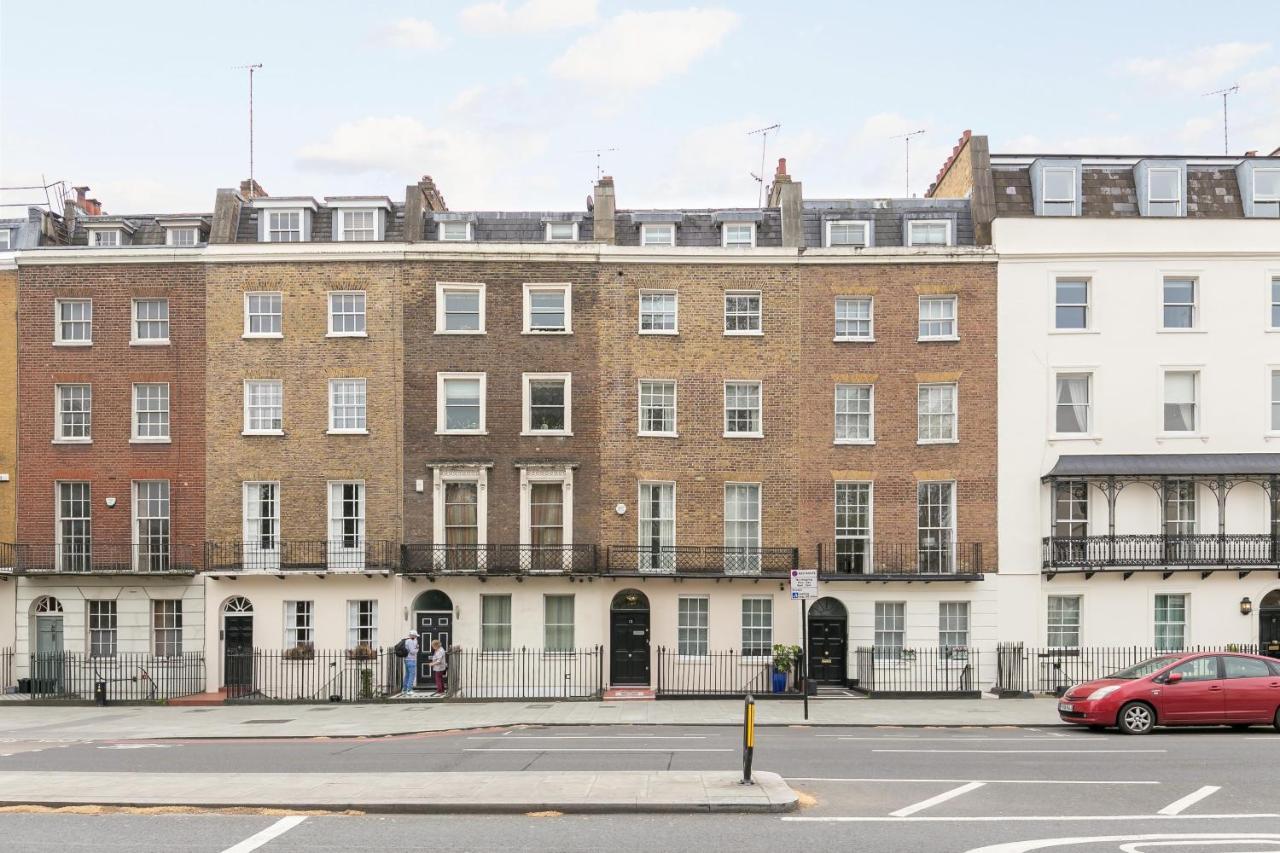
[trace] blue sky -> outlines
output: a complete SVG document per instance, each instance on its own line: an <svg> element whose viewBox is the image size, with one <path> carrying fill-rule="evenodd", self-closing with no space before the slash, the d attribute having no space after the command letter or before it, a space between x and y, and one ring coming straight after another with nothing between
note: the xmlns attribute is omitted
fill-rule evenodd
<svg viewBox="0 0 1280 853"><path fill-rule="evenodd" d="M604 155L604 170L617 178L620 206L754 205L761 148L752 128L782 123L769 146L769 167L782 154L809 197L903 195L903 132L925 129L912 143L911 193L922 194L963 128L987 134L997 152L1222 153L1221 100L1202 93L1238 82L1243 89L1232 101L1232 151L1280 148L1280 3L1161 3L1155 16L1149 3L869 3L702 2L630 4L605 0L334 2L37 2L22 0L0 6L0 186L37 183L41 176L89 186L110 212L208 210L217 186L232 186L247 175L247 81L240 64L263 62L256 86L256 176L272 195L403 194L404 185L429 172L453 209L580 209L595 176L594 148L619 148Z"/></svg>

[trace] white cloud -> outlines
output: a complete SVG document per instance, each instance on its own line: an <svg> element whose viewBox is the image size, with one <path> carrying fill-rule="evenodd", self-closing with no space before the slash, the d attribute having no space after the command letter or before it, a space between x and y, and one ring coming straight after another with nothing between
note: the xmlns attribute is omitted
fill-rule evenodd
<svg viewBox="0 0 1280 853"><path fill-rule="evenodd" d="M443 48L447 42L432 22L420 19L404 18L377 30L373 35L374 42L383 46L410 50L433 51Z"/></svg>
<svg viewBox="0 0 1280 853"><path fill-rule="evenodd" d="M472 32L484 34L520 34L539 33L581 26L595 22L597 15L597 0L528 0L510 8L505 0L497 2L483 2L463 8L457 15L462 26Z"/></svg>
<svg viewBox="0 0 1280 853"><path fill-rule="evenodd" d="M1227 75L1244 67L1250 60L1269 49L1270 45L1262 43L1229 42L1197 48L1190 55L1171 58L1137 58L1129 60L1124 67L1136 76L1190 90L1204 90L1233 82L1225 79Z"/></svg>
<svg viewBox="0 0 1280 853"><path fill-rule="evenodd" d="M717 46L738 22L738 16L729 10L691 8L686 10L653 12L627 12L612 18L597 30L578 39L550 65L552 73L561 78L576 81L605 92L632 91L646 88L683 73L698 59Z"/></svg>

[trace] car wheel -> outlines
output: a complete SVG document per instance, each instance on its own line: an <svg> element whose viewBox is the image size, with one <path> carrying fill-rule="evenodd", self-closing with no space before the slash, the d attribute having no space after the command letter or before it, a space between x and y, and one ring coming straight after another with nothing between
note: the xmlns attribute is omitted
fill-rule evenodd
<svg viewBox="0 0 1280 853"><path fill-rule="evenodd" d="M1117 724L1121 732L1131 735L1143 735L1148 734L1153 730L1155 723L1155 714L1152 707L1142 702L1135 701L1127 704L1122 707L1118 715Z"/></svg>

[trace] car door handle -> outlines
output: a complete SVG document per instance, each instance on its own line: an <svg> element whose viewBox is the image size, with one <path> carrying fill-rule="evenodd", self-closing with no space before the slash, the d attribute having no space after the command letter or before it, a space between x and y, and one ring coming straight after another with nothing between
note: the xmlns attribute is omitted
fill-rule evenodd
<svg viewBox="0 0 1280 853"><path fill-rule="evenodd" d="M1218 686L1214 685L1216 686L1209 686L1208 689L1210 691L1222 691L1222 686Z"/></svg>

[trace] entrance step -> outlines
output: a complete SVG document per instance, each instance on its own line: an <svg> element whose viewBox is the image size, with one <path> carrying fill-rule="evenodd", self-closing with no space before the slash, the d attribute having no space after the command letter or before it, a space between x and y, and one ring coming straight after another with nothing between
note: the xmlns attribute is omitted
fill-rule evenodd
<svg viewBox="0 0 1280 853"><path fill-rule="evenodd" d="M173 706L215 706L225 704L227 697L227 690L223 688L216 692L196 694L168 699L167 704Z"/></svg>
<svg viewBox="0 0 1280 853"><path fill-rule="evenodd" d="M837 685L817 685L816 692L814 698L821 699L863 699L865 697L855 692L850 688Z"/></svg>
<svg viewBox="0 0 1280 853"><path fill-rule="evenodd" d="M654 689L646 687L612 687L604 691L603 701L651 701L656 699Z"/></svg>

